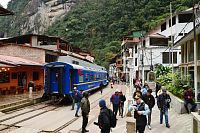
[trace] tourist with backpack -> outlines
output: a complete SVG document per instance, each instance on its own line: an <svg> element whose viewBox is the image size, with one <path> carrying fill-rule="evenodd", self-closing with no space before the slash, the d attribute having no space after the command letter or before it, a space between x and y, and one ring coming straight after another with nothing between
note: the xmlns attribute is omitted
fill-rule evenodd
<svg viewBox="0 0 200 133"><path fill-rule="evenodd" d="M147 125L147 115L148 115L150 111L148 105L144 103L145 102L141 99L141 95L137 94L136 94L134 98L135 102L135 103L129 106L129 111L135 110L134 111L134 117L136 120L136 132L138 131L140 133L144 133L146 125Z"/></svg>
<svg viewBox="0 0 200 133"><path fill-rule="evenodd" d="M101 133L110 133L111 128L114 128L116 125L116 118L112 111L113 110L111 110L106 107L106 103L104 99L103 99L99 101L100 111L100 113L98 117L98 122L94 122L95 125L98 125L101 130Z"/></svg>

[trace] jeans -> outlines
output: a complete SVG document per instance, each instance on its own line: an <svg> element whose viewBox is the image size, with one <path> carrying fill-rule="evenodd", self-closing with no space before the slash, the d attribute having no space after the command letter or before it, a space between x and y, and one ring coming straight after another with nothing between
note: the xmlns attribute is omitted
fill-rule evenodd
<svg viewBox="0 0 200 133"><path fill-rule="evenodd" d="M152 109L151 107L150 112L147 117L148 119L148 123L146 124L150 125L151 123L151 119Z"/></svg>
<svg viewBox="0 0 200 133"><path fill-rule="evenodd" d="M167 108L165 112L161 111L162 109L160 111L160 124L164 123L163 122L163 115L165 115L165 121L166 127L169 123L168 122L168 110Z"/></svg>
<svg viewBox="0 0 200 133"><path fill-rule="evenodd" d="M119 107L119 113L122 117L123 116L124 104L121 104Z"/></svg>
<svg viewBox="0 0 200 133"><path fill-rule="evenodd" d="M120 104L113 104L113 112L116 117L118 111L119 105Z"/></svg>
<svg viewBox="0 0 200 133"><path fill-rule="evenodd" d="M77 107L76 110L76 115L78 115L78 112L80 108L80 102L76 102L78 103L75 103Z"/></svg>
<svg viewBox="0 0 200 133"><path fill-rule="evenodd" d="M197 103L190 102L185 100L184 103L184 105L188 114L189 113L192 111L195 111L197 105L195 104ZM190 108L192 109L188 108L188 104L191 104L192 108Z"/></svg>
<svg viewBox="0 0 200 133"><path fill-rule="evenodd" d="M75 103L75 99L73 97L72 104L72 110L74 110Z"/></svg>

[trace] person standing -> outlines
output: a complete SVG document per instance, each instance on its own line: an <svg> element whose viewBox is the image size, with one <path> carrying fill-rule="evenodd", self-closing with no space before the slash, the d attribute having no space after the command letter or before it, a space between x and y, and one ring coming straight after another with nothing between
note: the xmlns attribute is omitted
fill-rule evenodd
<svg viewBox="0 0 200 133"><path fill-rule="evenodd" d="M137 104L134 104L130 105L128 110L130 111L134 110L134 117L136 120L136 132L138 131L140 133L144 133L145 129L145 127L147 124L147 119L146 114L147 116L150 111L148 105L146 104L145 103L141 98L141 95L140 94L136 94L134 98L134 99L136 103Z"/></svg>
<svg viewBox="0 0 200 133"><path fill-rule="evenodd" d="M148 115L148 119L147 126L151 131L151 120L152 108L153 108L155 104L155 100L152 94L152 90L150 88L149 90L148 88L147 93L148 94L144 95L143 99L145 103L149 106L150 113Z"/></svg>
<svg viewBox="0 0 200 133"><path fill-rule="evenodd" d="M119 105L119 116L120 114L123 119L124 104L124 103L126 100L125 94L124 96L121 90L119 93L119 102L120 100Z"/></svg>
<svg viewBox="0 0 200 133"><path fill-rule="evenodd" d="M111 104L112 102L113 108L113 112L116 117L117 115L117 114L119 107L119 100L118 89L117 91L116 89L115 94L112 95L110 99Z"/></svg>
<svg viewBox="0 0 200 133"><path fill-rule="evenodd" d="M86 127L88 123L88 119L90 110L90 103L88 98L89 96L88 92L84 92L83 94L83 98L82 98L81 102L80 106L81 104L82 115L83 119L82 126L82 133L89 132L89 130L86 130Z"/></svg>
<svg viewBox="0 0 200 133"><path fill-rule="evenodd" d="M80 107L80 103L83 96L82 93L77 90L74 90L74 97L76 108L77 106L75 116L78 117L79 117L78 114Z"/></svg>
<svg viewBox="0 0 200 133"><path fill-rule="evenodd" d="M23 93L24 93L26 89L26 78L27 77L23 76L22 83L23 91L22 89Z"/></svg>
<svg viewBox="0 0 200 133"><path fill-rule="evenodd" d="M77 90L77 88L75 86L72 90L72 109L70 110L74 110L75 102L75 93Z"/></svg>
<svg viewBox="0 0 200 133"><path fill-rule="evenodd" d="M157 105L160 111L160 124L164 123L163 122L163 115L165 115L165 123L167 128L171 128L170 127L168 119L168 110L170 107L171 97L170 99L169 93L168 95L166 89L163 85L162 90L162 94L159 95L157 99Z"/></svg>
<svg viewBox="0 0 200 133"><path fill-rule="evenodd" d="M195 111L197 105L196 104L194 101L194 96L195 96L193 92L191 87L188 86L186 91L184 93L184 105L188 114L189 113L192 111L192 112ZM188 104L191 104L192 108L190 109L188 108Z"/></svg>
<svg viewBox="0 0 200 133"><path fill-rule="evenodd" d="M156 89L155 93L156 95L156 99L158 96L158 92L161 88L161 84L158 82L156 82Z"/></svg>
<svg viewBox="0 0 200 133"><path fill-rule="evenodd" d="M99 102L100 109L100 113L98 117L98 122L96 122L98 123L94 122L95 125L98 125L101 130L101 133L110 133L111 126L110 125L110 118L108 117L109 115L109 110L106 106L106 103L104 99L101 99Z"/></svg>

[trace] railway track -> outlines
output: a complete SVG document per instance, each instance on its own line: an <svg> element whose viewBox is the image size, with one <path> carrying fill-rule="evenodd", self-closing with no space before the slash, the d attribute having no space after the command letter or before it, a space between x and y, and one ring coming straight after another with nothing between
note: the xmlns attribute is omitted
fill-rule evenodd
<svg viewBox="0 0 200 133"><path fill-rule="evenodd" d="M7 126L5 127L0 129L0 132L8 129L15 126L15 125L20 123L31 119L38 116L43 114L57 109L61 107L59 106L57 107L55 107L51 109L47 110L41 112L31 116L23 119L19 121L13 123L9 125L5 125L3 126ZM17 115L6 118L0 121L1 123L8 120L15 118L19 116L21 116L25 114L29 114L28 113L36 111L37 110L36 109L35 109L28 111ZM43 109L51 106L47 105L45 106L37 109L38 110L39 109ZM3 125L2 123L1 125Z"/></svg>
<svg viewBox="0 0 200 133"><path fill-rule="evenodd" d="M77 119L78 121L79 117L76 117L72 119L66 123L62 125L50 133L58 133L62 130L67 127L71 124L73 124ZM99 100L103 98L108 99L106 98L110 97L111 92L113 92L113 90L110 90L109 92L99 98L95 100L91 103L91 108L92 106L91 110L97 107L98 105ZM43 133L46 131L41 131L38 133ZM77 130L80 132L81 130L82 129Z"/></svg>

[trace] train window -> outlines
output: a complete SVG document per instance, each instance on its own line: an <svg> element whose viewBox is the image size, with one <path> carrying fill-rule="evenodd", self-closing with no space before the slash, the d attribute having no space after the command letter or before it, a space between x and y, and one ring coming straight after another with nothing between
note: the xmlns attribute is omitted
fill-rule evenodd
<svg viewBox="0 0 200 133"><path fill-rule="evenodd" d="M87 73L85 79L87 82L89 79L89 75Z"/></svg>
<svg viewBox="0 0 200 133"><path fill-rule="evenodd" d="M79 75L79 83L82 82L83 82L83 75Z"/></svg>
<svg viewBox="0 0 200 133"><path fill-rule="evenodd" d="M90 74L90 81L93 81L93 76L94 75Z"/></svg>
<svg viewBox="0 0 200 133"><path fill-rule="evenodd" d="M94 75L94 79L96 82L97 78L97 75L95 73Z"/></svg>

